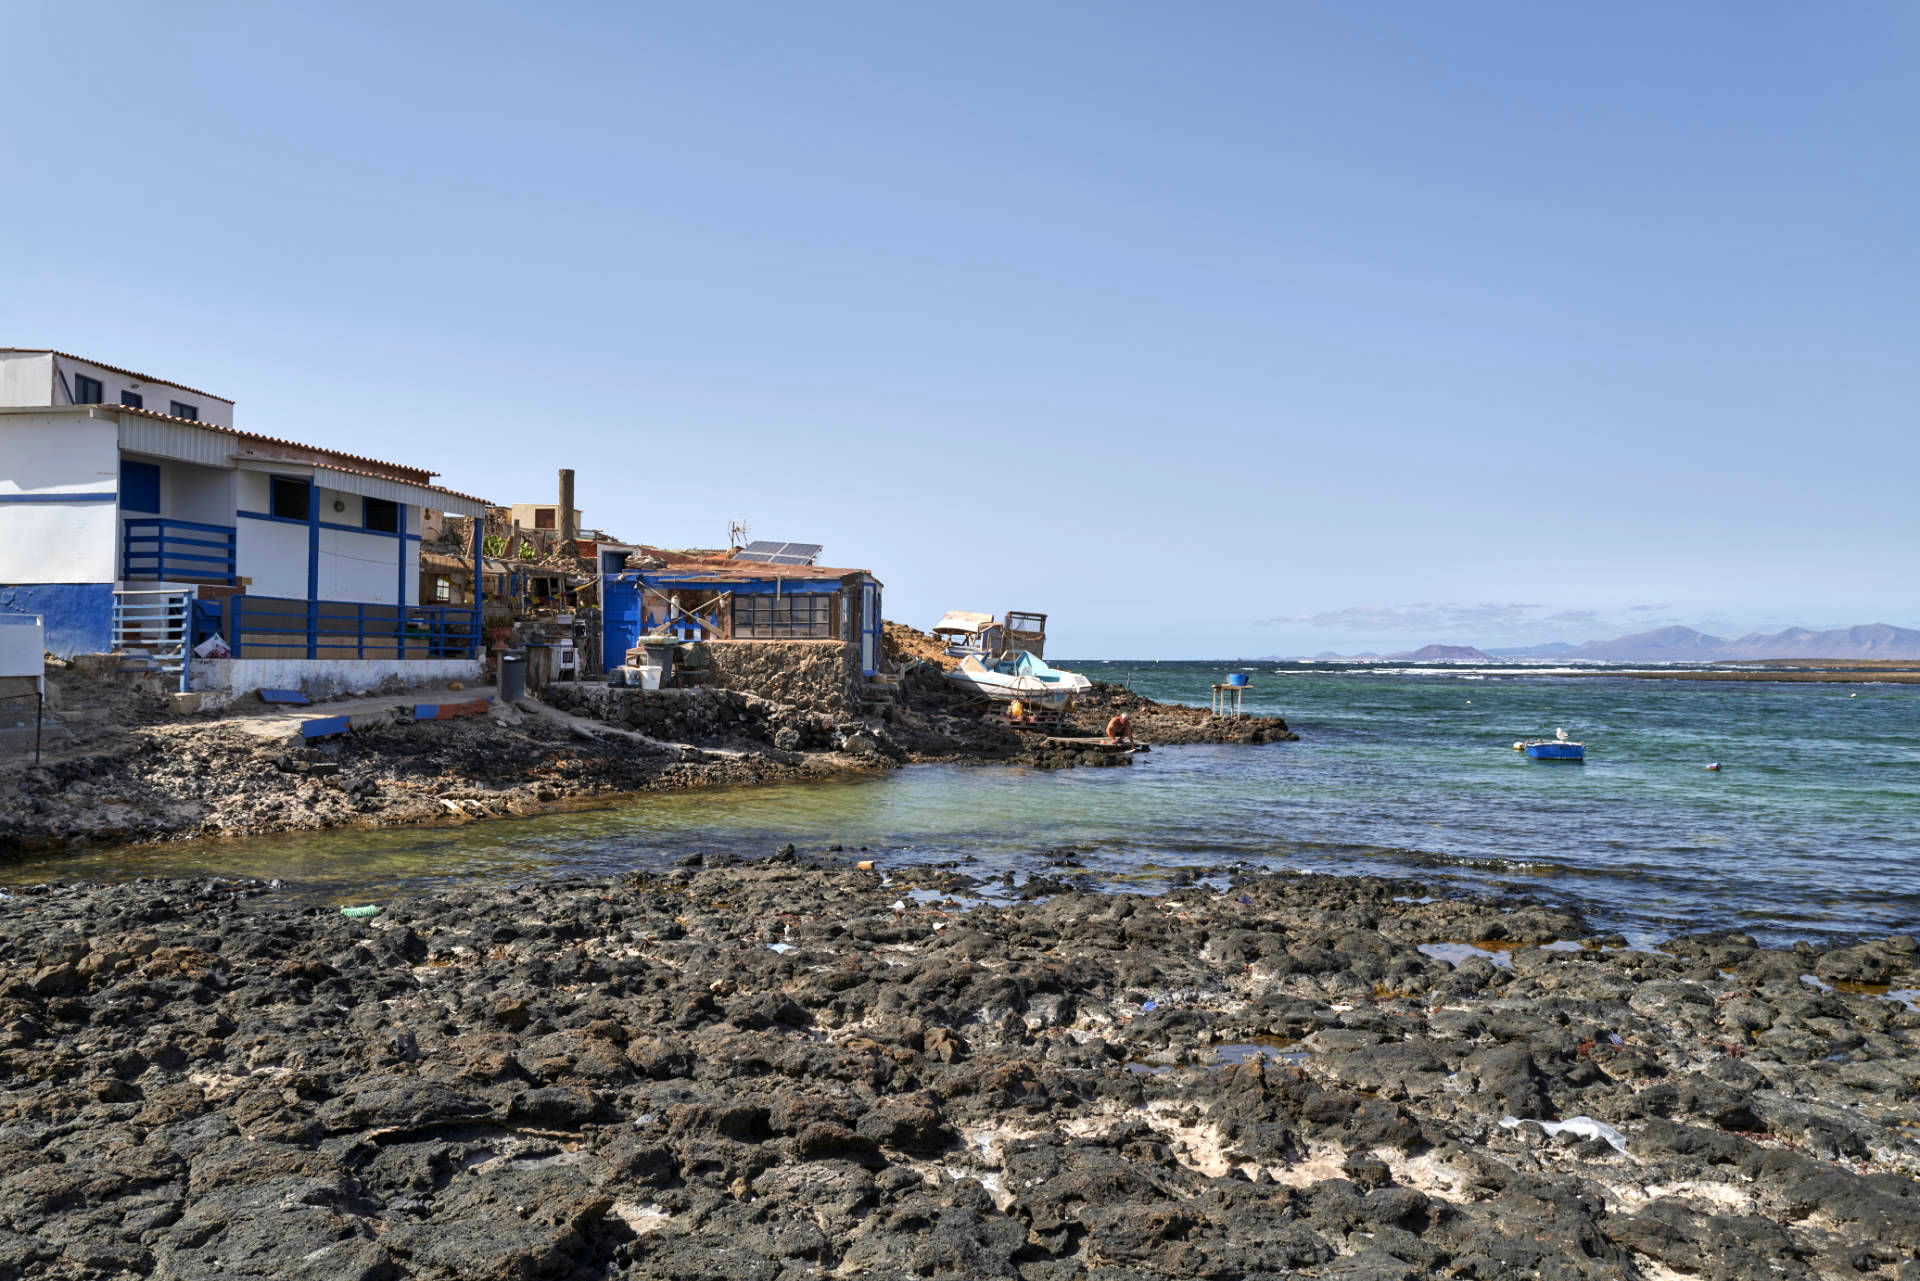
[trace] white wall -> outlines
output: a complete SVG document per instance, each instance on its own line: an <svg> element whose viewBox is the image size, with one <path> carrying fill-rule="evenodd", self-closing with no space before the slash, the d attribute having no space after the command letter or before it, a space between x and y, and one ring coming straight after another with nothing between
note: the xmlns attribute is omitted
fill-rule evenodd
<svg viewBox="0 0 1920 1281"><path fill-rule="evenodd" d="M418 604L419 541L364 531L364 500L359 496L321 487L318 494L322 527L319 532L318 598L384 604ZM252 581L248 589L254 595L307 598L308 529L305 525L237 517L237 574ZM270 501L269 472L242 469L235 473L238 511L267 513ZM419 508L402 506L406 531L419 533ZM403 573L399 563L404 549L406 565ZM334 529L327 525L348 525L353 529ZM298 474L291 467L280 474Z"/></svg>
<svg viewBox="0 0 1920 1281"><path fill-rule="evenodd" d="M43 406L54 403L51 389L53 381L52 358L51 353L26 353L0 352L0 406L16 407Z"/></svg>
<svg viewBox="0 0 1920 1281"><path fill-rule="evenodd" d="M193 690L227 690L237 697L262 688L296 688L317 700L348 694L376 692L396 678L417 687L440 685L459 679L471 688L481 685L486 671L482 659L248 659L196 660L191 665L190 680ZM313 715L327 715L326 709L318 708ZM459 696L464 699L479 696L470 692Z"/></svg>
<svg viewBox="0 0 1920 1281"><path fill-rule="evenodd" d="M390 536L342 531L324 528L320 531L319 596L324 599L390 604L397 602L399 541Z"/></svg>
<svg viewBox="0 0 1920 1281"><path fill-rule="evenodd" d="M235 521L235 471L173 461L161 462L162 515L172 519L219 525L233 525Z"/></svg>
<svg viewBox="0 0 1920 1281"><path fill-rule="evenodd" d="M112 421L69 415L0 415L0 583L109 583L115 580L118 539L116 499L39 502L8 501L10 495L118 493L117 427Z"/></svg>
<svg viewBox="0 0 1920 1281"><path fill-rule="evenodd" d="M236 575L250 581L246 589L253 595L302 599L307 598L308 528L305 524L292 524L241 517L236 518ZM237 511L267 513L270 507L268 474L244 469L235 473Z"/></svg>
<svg viewBox="0 0 1920 1281"><path fill-rule="evenodd" d="M138 379L90 362L59 357L58 369L65 374L65 386L55 377L52 404L67 404L76 372L95 378L103 383L103 402L110 405L119 405L122 391L133 391L143 396L143 409L164 414L170 413L171 401L181 401L198 409L198 421L230 429L233 425L233 403L201 392L192 391L174 384ZM44 398L28 403L48 403Z"/></svg>

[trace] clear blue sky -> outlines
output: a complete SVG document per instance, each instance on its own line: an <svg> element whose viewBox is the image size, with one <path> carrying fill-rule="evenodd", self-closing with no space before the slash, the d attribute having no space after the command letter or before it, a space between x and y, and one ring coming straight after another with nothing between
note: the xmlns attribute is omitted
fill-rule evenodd
<svg viewBox="0 0 1920 1281"><path fill-rule="evenodd" d="M451 486L503 501L547 498L556 466L576 466L587 522L642 542L715 545L738 517L758 535L825 542L828 562L872 567L888 583L888 614L925 627L946 608L1051 610L1057 653L1179 657L1591 638L1668 620L1724 626L1920 621L1912 559L1919 543L1920 5L1888 3L1546 4L396 5L26 3L9 7L0 247L0 345L56 346L234 397L242 426L434 467Z"/></svg>

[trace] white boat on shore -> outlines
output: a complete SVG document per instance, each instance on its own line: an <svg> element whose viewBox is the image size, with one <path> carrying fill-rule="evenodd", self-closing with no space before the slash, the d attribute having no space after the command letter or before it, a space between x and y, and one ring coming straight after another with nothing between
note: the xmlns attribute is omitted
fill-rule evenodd
<svg viewBox="0 0 1920 1281"><path fill-rule="evenodd" d="M1064 707L1076 696L1091 689L1091 681L1083 675L1051 667L1042 659L1027 651L1016 649L984 663L979 657L970 655L956 668L947 673L947 679L964 690L997 701L1026 703L1044 707Z"/></svg>
<svg viewBox="0 0 1920 1281"><path fill-rule="evenodd" d="M934 629L950 656L962 659L960 665L946 673L948 681L978 696L1009 703L1018 702L1032 707L1059 709L1068 706L1075 696L1090 690L1092 682L1084 676L1049 666L1043 659L1047 615L1029 611L1009 611L1004 620L996 620L991 614L951 610Z"/></svg>

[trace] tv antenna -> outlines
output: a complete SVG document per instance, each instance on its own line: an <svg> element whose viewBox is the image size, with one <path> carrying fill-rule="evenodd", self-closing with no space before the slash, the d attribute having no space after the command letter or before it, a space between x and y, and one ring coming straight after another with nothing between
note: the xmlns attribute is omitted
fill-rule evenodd
<svg viewBox="0 0 1920 1281"><path fill-rule="evenodd" d="M749 540L749 527L744 521L731 521L729 527L729 550L736 550L746 545Z"/></svg>

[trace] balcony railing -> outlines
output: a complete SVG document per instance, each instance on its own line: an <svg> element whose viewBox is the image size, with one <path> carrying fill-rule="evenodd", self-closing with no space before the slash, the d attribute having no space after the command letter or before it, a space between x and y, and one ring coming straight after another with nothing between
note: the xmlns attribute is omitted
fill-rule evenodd
<svg viewBox="0 0 1920 1281"><path fill-rule="evenodd" d="M414 606L235 595L223 601L221 626L233 658L438 659L470 659L479 655L481 641L480 612L469 606Z"/></svg>
<svg viewBox="0 0 1920 1281"><path fill-rule="evenodd" d="M123 520L124 577L129 580L186 581L235 585L235 527L161 518L134 517Z"/></svg>

